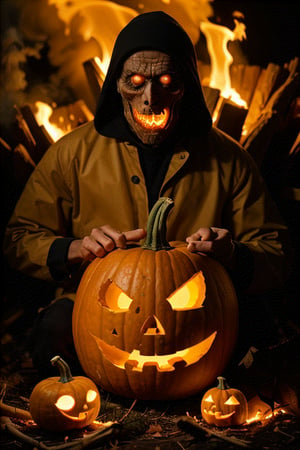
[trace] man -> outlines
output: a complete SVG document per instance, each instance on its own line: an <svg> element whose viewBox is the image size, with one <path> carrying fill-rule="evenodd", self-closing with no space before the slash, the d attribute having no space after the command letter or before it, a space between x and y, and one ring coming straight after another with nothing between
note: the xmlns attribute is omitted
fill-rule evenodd
<svg viewBox="0 0 300 450"><path fill-rule="evenodd" d="M8 261L12 266L34 277L57 282L62 288L62 296L42 312L36 325L33 358L42 373L48 373L50 357L58 353L70 362L73 354L71 330L72 301L85 263L97 257L103 257L117 247L124 248L130 242L138 242L145 237L145 228L149 211L159 197L168 196L174 200L174 207L168 221L168 240L186 240L189 251L207 253L218 260L226 267L234 282L240 299L241 313L241 341L243 351L256 340L267 338L257 334L257 321L269 319L261 297L254 296L283 285L287 270L286 246L287 231L269 197L252 159L236 142L213 127L203 96L197 70L194 48L188 36L176 21L162 12L152 12L135 17L121 32L116 41L94 121L77 129L57 142L49 149L28 181L7 228L5 250ZM273 328L264 323L264 333L269 338Z"/></svg>

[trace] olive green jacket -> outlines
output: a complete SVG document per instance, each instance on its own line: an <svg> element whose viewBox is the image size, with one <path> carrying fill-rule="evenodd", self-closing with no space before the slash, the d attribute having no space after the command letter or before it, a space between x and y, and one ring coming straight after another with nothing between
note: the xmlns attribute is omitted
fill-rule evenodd
<svg viewBox="0 0 300 450"><path fill-rule="evenodd" d="M58 237L82 238L90 233L92 228L108 224L121 232L146 226L148 214L147 192L136 148L132 145L99 135L91 122L76 129L50 147L31 176L17 204L13 215L7 227L4 245L5 254L10 265L30 276L48 280L52 279L47 263L49 248ZM230 230L234 240L246 244L254 256L254 276L248 291L262 291L281 285L286 275L286 259L284 255L287 238L287 231L265 189L254 162L236 142L218 130L213 128L205 137L176 148L159 195L174 199L174 207L168 219L167 240L182 240L201 227L220 227Z"/></svg>

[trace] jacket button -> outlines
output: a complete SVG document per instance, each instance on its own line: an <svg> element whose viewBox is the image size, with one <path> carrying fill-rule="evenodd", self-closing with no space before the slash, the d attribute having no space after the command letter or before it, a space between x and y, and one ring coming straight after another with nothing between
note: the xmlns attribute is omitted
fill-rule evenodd
<svg viewBox="0 0 300 450"><path fill-rule="evenodd" d="M131 181L135 184L139 184L140 182L140 178L136 175L135 175L131 177Z"/></svg>

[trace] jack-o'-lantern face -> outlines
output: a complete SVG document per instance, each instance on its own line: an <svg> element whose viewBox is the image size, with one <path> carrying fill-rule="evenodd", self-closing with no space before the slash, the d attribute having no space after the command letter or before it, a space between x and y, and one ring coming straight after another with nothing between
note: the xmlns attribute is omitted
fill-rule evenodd
<svg viewBox="0 0 300 450"><path fill-rule="evenodd" d="M182 398L198 392L212 382L223 369L231 354L236 339L238 313L236 295L232 284L224 268L212 258L189 252L184 242L166 242L161 229L155 230L159 223L164 230L164 208L168 208L168 201L161 199L150 214L146 240L143 246L115 250L102 258L95 259L87 268L81 280L76 296L73 315L73 334L76 349L81 365L90 378L107 390L124 396L143 399L171 399Z"/></svg>
<svg viewBox="0 0 300 450"><path fill-rule="evenodd" d="M60 373L60 377L50 377L39 382L34 388L30 396L30 411L33 418L40 427L50 430L59 431L63 431L73 429L79 429L89 425L94 421L98 414L100 407L100 396L97 388L94 382L86 377L80 376L72 377L68 364L59 356L54 356L51 361L52 364L58 366Z"/></svg>
<svg viewBox="0 0 300 450"><path fill-rule="evenodd" d="M184 92L184 88L182 78L178 68L169 56L161 52L148 50L138 52L132 55L125 61L121 75L117 82L118 90L122 98L124 110L124 114L129 125L132 130L143 143L149 145L159 145L170 133L174 128L178 119L180 101Z"/></svg>
<svg viewBox="0 0 300 450"><path fill-rule="evenodd" d="M161 261L156 260L156 268L151 261L152 251L143 251L139 248L115 251L105 257L90 264L76 297L73 318L73 331L76 350L86 374L105 389L121 395L135 398L148 399L180 398L191 395L205 387L221 372L232 351L237 331L237 320L236 297L232 296L231 284L225 276L215 286L212 280L214 268L222 269L216 262L189 252L183 246L170 252L164 251L160 252ZM179 253L180 259L186 260L186 266L176 269L167 254L174 252ZM208 266L194 274L195 266L187 261L190 257L204 261ZM224 297L225 309L222 310L220 297Z"/></svg>
<svg viewBox="0 0 300 450"><path fill-rule="evenodd" d="M141 348L135 348L130 352L122 350L100 338L94 335L94 338L99 349L107 360L115 366L122 369L130 368L134 371L142 372L144 367L154 366L157 371L166 372L175 370L175 364L182 362L187 366L195 363L205 355L211 347L217 333L215 330L200 342L169 354L142 354L142 348L148 346L145 340L161 338L164 343L166 336L166 331L163 325L155 314L151 314L144 319L145 315L141 322L136 321L141 325L137 337L136 345ZM200 272L195 275L182 286L170 295L166 300L171 307L170 314L174 311L189 311L196 310L203 307L205 296L205 281L202 273ZM99 298L99 303L111 314L127 314L139 315L141 312L141 306L131 298L119 287L112 280L108 280L102 287ZM115 326L112 331L112 336L118 335L118 331Z"/></svg>
<svg viewBox="0 0 300 450"><path fill-rule="evenodd" d="M208 424L212 424L220 427L243 424L247 420L248 412L248 406L247 401L243 393L237 389L229 388L224 377L218 377L219 383L217 387L211 389L204 394L201 404L201 411L203 418Z"/></svg>
<svg viewBox="0 0 300 450"><path fill-rule="evenodd" d="M78 421L89 422L90 416L94 416L94 411L99 407L99 403L98 398L99 394L93 389L89 389L86 393L82 392L75 397L69 394L65 394L59 397L55 403L56 408L58 409L63 416L73 421Z"/></svg>

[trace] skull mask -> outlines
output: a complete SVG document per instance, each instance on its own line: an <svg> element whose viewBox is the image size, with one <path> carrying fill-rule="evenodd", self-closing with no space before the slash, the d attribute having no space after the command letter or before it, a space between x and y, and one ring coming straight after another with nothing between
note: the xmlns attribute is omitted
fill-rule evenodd
<svg viewBox="0 0 300 450"><path fill-rule="evenodd" d="M121 95L123 104L125 117L131 129L144 144L148 145L157 146L168 137L178 121L180 101L184 92L184 85L182 77L172 58L166 54L158 51L147 50L138 52L132 55L125 61L121 75L117 82L118 91Z"/></svg>

